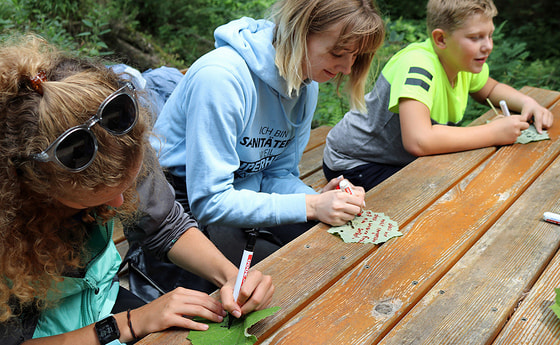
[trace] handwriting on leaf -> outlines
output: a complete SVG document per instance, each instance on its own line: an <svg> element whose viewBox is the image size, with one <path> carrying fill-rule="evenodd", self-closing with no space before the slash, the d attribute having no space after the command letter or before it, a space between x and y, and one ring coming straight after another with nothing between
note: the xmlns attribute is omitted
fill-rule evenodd
<svg viewBox="0 0 560 345"><path fill-rule="evenodd" d="M527 144L528 143L534 141L546 140L550 139L550 138L547 131L543 130L541 134L538 133L535 127L531 124L528 129L522 131L520 136L517 139L515 143Z"/></svg>
<svg viewBox="0 0 560 345"><path fill-rule="evenodd" d="M398 224L382 213L375 213L369 210L363 212L360 216L356 216L353 220L342 226L331 227L327 232L340 236L344 242L371 243L377 244L382 243L393 237L402 236L402 233L398 231Z"/></svg>

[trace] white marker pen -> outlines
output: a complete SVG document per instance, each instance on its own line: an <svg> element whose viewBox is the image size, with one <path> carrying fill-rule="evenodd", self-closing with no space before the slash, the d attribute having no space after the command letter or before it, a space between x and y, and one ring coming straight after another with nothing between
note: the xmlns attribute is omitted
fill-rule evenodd
<svg viewBox="0 0 560 345"><path fill-rule="evenodd" d="M507 104L505 100L501 100L499 103L500 106L504 116L510 116L510 113Z"/></svg>
<svg viewBox="0 0 560 345"><path fill-rule="evenodd" d="M246 279L249 270L253 255L254 247L256 242L257 236L256 232L254 230L248 233L248 237L249 236L244 250L240 264L234 287L233 296L234 301L237 302L238 297L242 286ZM233 317L230 313L228 320L227 328L229 329L233 322Z"/></svg>
<svg viewBox="0 0 560 345"><path fill-rule="evenodd" d="M545 221L559 225L560 225L560 215L555 213L549 212L545 212L543 216L543 220L545 220Z"/></svg>
<svg viewBox="0 0 560 345"><path fill-rule="evenodd" d="M238 273L235 284L233 294L234 301L236 302L239 295L241 286L242 286L247 276L250 266L253 255L253 252L257 237L256 232L252 231L248 233L248 238L245 249L244 249L241 262L240 263Z"/></svg>
<svg viewBox="0 0 560 345"><path fill-rule="evenodd" d="M345 179L344 179L340 181L338 186L340 190L341 190L351 195L353 195L353 192L349 181ZM356 215L361 216L362 212L361 212ZM365 199L363 205L365 208Z"/></svg>
<svg viewBox="0 0 560 345"><path fill-rule="evenodd" d="M351 195L353 195L353 194L349 181L345 179L344 179L339 182L339 188L343 191Z"/></svg>

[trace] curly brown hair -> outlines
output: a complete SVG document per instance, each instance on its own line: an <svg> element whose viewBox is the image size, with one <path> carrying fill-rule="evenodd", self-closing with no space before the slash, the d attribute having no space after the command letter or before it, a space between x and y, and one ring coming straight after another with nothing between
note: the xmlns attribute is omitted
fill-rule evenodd
<svg viewBox="0 0 560 345"><path fill-rule="evenodd" d="M134 185L124 193L124 204L116 210L103 205L83 211L81 219L69 215L71 211L60 203L56 198L68 197L73 189L96 191L121 185L138 165L149 146L148 140L149 116L147 110L140 108L138 121L132 130L125 135L115 136L98 126L90 128L98 140L98 152L92 164L81 172L70 172L54 162L44 163L28 158L34 154L41 152L61 134L70 127L82 124L94 115L105 98L119 88L121 79L101 61L75 57L57 50L39 37L27 35L3 43L0 49L0 269L2 276L0 283L0 323L14 316L14 311L28 305L45 306L47 292L54 281L60 281L65 270L81 267L86 238L85 223L96 221L105 221L119 213L133 215L137 200ZM42 82L40 93L31 80L42 70L46 76L46 81Z"/></svg>

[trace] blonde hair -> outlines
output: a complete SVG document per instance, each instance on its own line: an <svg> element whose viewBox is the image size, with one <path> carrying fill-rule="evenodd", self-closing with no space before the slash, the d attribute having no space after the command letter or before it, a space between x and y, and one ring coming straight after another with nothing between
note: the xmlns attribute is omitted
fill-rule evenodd
<svg viewBox="0 0 560 345"><path fill-rule="evenodd" d="M451 33L464 25L466 20L475 14L480 14L491 19L495 17L498 13L497 9L492 0L429 0L427 6L427 29L429 33L438 28Z"/></svg>
<svg viewBox="0 0 560 345"><path fill-rule="evenodd" d="M374 1L368 0L278 0L272 8L272 19L276 25L274 40L276 51L275 63L279 70L280 75L286 79L289 94L298 93L299 89L304 81L302 69L303 63L307 63L307 39L310 34L315 34L327 31L335 24L342 23L341 34L332 51L349 44L357 43L358 52L345 88L350 96L350 104L353 109L365 110L364 90L373 56L383 42L385 34L384 23ZM337 83L337 90L346 78L340 73L335 79Z"/></svg>
<svg viewBox="0 0 560 345"><path fill-rule="evenodd" d="M98 152L92 164L81 172L73 173L52 162L44 163L29 159L31 155L42 151L68 128L82 124L92 116L106 97L118 89L120 85L119 77L99 61L73 57L62 53L39 37L28 35L5 42L0 48L0 272L0 322L6 321L24 306L34 305L39 308L45 305L47 293L53 281L60 281L65 270L83 267L87 222L105 221L114 216L116 211L105 206L99 206L83 211L81 220L68 216L68 209L55 199L74 189L95 191L118 186L131 177L132 170L139 165L145 152L149 147L147 136L149 125L147 112L141 108L136 125L127 134L116 136L110 134L99 126L90 128L98 140ZM138 199L133 187L124 192L125 201L121 211L132 215ZM32 78L43 70L47 79L40 84L40 91L33 85Z"/></svg>

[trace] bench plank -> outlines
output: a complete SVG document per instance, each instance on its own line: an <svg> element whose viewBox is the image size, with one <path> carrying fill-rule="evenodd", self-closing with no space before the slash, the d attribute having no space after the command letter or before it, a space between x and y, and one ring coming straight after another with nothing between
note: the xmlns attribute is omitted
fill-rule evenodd
<svg viewBox="0 0 560 345"><path fill-rule="evenodd" d="M126 240L123 230L123 229L122 225L120 221L116 220L114 223L113 235L112 238L114 243L117 244L118 244Z"/></svg>
<svg viewBox="0 0 560 345"><path fill-rule="evenodd" d="M304 280L312 280L316 285L315 277L323 275L325 266L340 268L343 264L332 259L340 259L338 245L329 245L327 252L309 255L319 262L323 271L316 273L311 269L307 269L308 262L297 261L299 267L306 267L306 275L299 274L287 264L282 267L287 275L279 280L291 286L278 287L278 291L289 291L289 298L272 304L287 308L293 316L297 311L288 308L299 295L324 293L319 300L314 301L290 320L281 320L286 324L267 340L267 344L303 342L359 344L379 341L382 337L480 237L487 228L483 224L491 224L531 182L538 173L551 162L560 150L560 142L545 141L528 145L516 145L501 148L499 153L450 190L411 223L414 217L435 199L425 195L431 190L413 192L418 196L411 198L402 186L420 186L439 191L434 195L448 190L430 182L427 177L433 175L452 183L459 181L449 177L450 167L463 161L468 154L493 152L494 147L455 154L420 158L393 176L390 184L382 183L368 194L367 203L375 212L384 212L400 224L404 236L386 243L375 250L367 245L359 247L343 243L339 246L352 248L354 255L362 255L370 248L371 254L330 288L327 281L323 281L320 287L306 285ZM419 160L432 159L436 162L440 159L454 157L457 161L422 171L409 172ZM268 335L270 324L279 324L281 315L276 314L271 321L258 324L258 331ZM490 183L499 185L491 190L505 190L502 196L488 195L485 186ZM463 224L457 219L476 219L481 231ZM319 319L329 327L314 329L306 321ZM282 274L273 268L268 269L266 259L260 268L268 274ZM475 169L477 164L464 166L456 176ZM423 183L410 182L410 178L423 178ZM350 300L342 296L352 293L355 297ZM298 260L294 253L285 257ZM392 191L380 195L385 188ZM333 269L339 275L345 271ZM516 150L514 155L506 150ZM355 257L346 257L348 262ZM401 179L402 183L393 179Z"/></svg>

